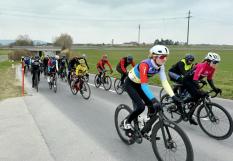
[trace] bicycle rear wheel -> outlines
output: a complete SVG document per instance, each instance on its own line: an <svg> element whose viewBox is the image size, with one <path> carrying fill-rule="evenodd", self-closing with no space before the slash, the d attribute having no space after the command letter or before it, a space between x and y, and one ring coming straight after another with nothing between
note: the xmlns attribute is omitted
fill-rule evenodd
<svg viewBox="0 0 233 161"><path fill-rule="evenodd" d="M116 129L118 134L121 139L125 144L130 145L135 143L135 141L132 137L128 137L126 134L126 132L123 128L124 125L123 124L124 119L125 119L130 115L128 114L132 113L132 109L128 106L123 104L121 104L116 108L114 117L115 125Z"/></svg>
<svg viewBox="0 0 233 161"><path fill-rule="evenodd" d="M112 82L111 78L108 76L103 77L104 80L103 81L103 86L105 90L109 90L111 88Z"/></svg>
<svg viewBox="0 0 233 161"><path fill-rule="evenodd" d="M83 98L85 99L89 99L91 94L91 91L89 86L87 82L85 81L83 81L82 85L82 89L81 87L80 92Z"/></svg>
<svg viewBox="0 0 233 161"><path fill-rule="evenodd" d="M114 88L117 94L120 95L124 92L123 88L122 88L120 79L116 78L114 82Z"/></svg>
<svg viewBox="0 0 233 161"><path fill-rule="evenodd" d="M157 122L153 128L151 136L152 147L154 152L156 156L159 161L177 161L175 160L184 161L193 161L194 159L193 149L190 141L188 137L185 133L179 126L172 122L167 120Z"/></svg>
<svg viewBox="0 0 233 161"><path fill-rule="evenodd" d="M179 112L177 107L173 102L172 98L167 94L166 93L163 97L162 95L161 101L163 112L164 117L168 120L172 121L176 123L178 123L182 121L182 117L180 112Z"/></svg>
<svg viewBox="0 0 233 161"><path fill-rule="evenodd" d="M206 102L206 106L204 105L200 106L197 112L197 120L202 130L209 136L218 140L222 140L226 139L232 135L233 129L233 123L231 115L221 106L215 103L211 102L207 103ZM202 117L205 116L207 117Z"/></svg>

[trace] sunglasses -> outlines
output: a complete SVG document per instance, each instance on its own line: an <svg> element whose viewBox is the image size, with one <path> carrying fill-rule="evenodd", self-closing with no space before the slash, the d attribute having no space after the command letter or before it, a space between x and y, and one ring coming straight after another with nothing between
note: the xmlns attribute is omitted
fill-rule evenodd
<svg viewBox="0 0 233 161"><path fill-rule="evenodd" d="M166 56L168 55L159 55L156 57L162 60L168 57Z"/></svg>
<svg viewBox="0 0 233 161"><path fill-rule="evenodd" d="M212 61L213 64L218 64L220 62L216 61Z"/></svg>

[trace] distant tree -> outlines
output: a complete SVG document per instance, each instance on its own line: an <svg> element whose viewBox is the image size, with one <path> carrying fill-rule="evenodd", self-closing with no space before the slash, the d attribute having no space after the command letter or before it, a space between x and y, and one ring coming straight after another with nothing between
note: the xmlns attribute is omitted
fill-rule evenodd
<svg viewBox="0 0 233 161"><path fill-rule="evenodd" d="M174 42L174 41L169 39L165 39L165 40L161 38L161 40L157 39L154 41L154 45L179 45L179 42L178 41Z"/></svg>
<svg viewBox="0 0 233 161"><path fill-rule="evenodd" d="M20 35L15 39L17 40L13 43L9 45L12 46L10 45L22 46L33 46L33 41L30 39L28 35Z"/></svg>
<svg viewBox="0 0 233 161"><path fill-rule="evenodd" d="M63 49L62 50L66 49L70 49L73 43L73 40L71 36L65 33L64 33L59 36L55 38L54 43L55 46L59 46Z"/></svg>

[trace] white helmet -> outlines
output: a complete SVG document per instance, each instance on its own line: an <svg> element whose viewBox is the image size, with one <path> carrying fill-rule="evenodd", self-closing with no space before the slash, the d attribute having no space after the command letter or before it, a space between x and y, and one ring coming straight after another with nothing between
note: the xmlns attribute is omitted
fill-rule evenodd
<svg viewBox="0 0 233 161"><path fill-rule="evenodd" d="M215 61L220 62L221 60L220 56L216 53L212 52L210 52L206 55L205 60Z"/></svg>
<svg viewBox="0 0 233 161"><path fill-rule="evenodd" d="M150 50L150 54L155 55L169 55L169 50L166 46L162 45L157 45L153 46Z"/></svg>
<svg viewBox="0 0 233 161"><path fill-rule="evenodd" d="M55 55L55 59L59 60L57 59L59 59L59 55Z"/></svg>

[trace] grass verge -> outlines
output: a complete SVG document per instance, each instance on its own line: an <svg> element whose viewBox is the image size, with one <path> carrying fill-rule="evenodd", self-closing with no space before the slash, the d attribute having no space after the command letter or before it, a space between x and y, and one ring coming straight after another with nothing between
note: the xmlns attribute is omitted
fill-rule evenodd
<svg viewBox="0 0 233 161"><path fill-rule="evenodd" d="M1 75L0 80L0 99L1 100L12 97L16 97L20 96L21 92L21 86L19 85L19 81L16 80L15 73L15 67L13 70L11 67L11 62L5 61L4 62L0 62L0 71Z"/></svg>

